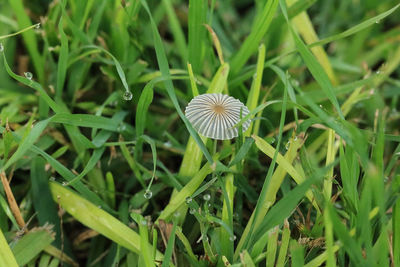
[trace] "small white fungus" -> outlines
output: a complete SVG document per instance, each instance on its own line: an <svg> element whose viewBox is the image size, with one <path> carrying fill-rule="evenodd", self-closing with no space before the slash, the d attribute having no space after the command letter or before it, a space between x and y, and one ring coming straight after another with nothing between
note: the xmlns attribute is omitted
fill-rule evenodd
<svg viewBox="0 0 400 267"><path fill-rule="evenodd" d="M248 108L238 100L230 96L222 94L212 93L214 94L202 94L192 99L186 108L185 113L186 116L193 126L195 130L199 132L203 136L219 140L227 140L238 136L238 127L233 127L239 122L241 118L245 117L249 112ZM246 120L242 125L243 131L246 131L250 124L250 120Z"/></svg>

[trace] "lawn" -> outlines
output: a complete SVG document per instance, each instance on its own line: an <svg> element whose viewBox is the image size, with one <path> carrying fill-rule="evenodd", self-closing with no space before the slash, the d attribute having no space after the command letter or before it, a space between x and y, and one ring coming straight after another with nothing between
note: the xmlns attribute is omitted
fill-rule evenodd
<svg viewBox="0 0 400 267"><path fill-rule="evenodd" d="M400 266L400 4L395 0L328 1L320 0L208 0L147 0L33 0L0 0L0 267L29 266L140 266L238 266L309 266Z"/></svg>

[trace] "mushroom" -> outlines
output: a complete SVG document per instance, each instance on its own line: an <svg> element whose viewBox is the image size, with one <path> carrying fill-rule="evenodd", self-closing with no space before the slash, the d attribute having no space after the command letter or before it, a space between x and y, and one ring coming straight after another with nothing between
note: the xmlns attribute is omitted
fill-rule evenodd
<svg viewBox="0 0 400 267"><path fill-rule="evenodd" d="M249 112L248 108L240 101L230 96L218 93L213 93L211 94L205 94L199 95L192 99L186 108L185 113L186 116L193 126L195 130L199 132L203 136L219 140L227 140L238 136L238 128L234 127L241 119L240 115L244 118ZM246 120L242 125L243 132L246 131L250 124L250 120Z"/></svg>

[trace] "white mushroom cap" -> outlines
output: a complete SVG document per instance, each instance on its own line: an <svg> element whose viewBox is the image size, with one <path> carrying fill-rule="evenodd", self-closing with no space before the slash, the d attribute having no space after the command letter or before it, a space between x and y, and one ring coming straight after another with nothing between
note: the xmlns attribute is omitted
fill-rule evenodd
<svg viewBox="0 0 400 267"><path fill-rule="evenodd" d="M221 140L227 140L238 136L238 127L232 127L240 121L240 112L242 112L242 117L245 117L249 112L248 108L238 100L228 95L214 93L212 94L205 94L199 95L192 99L186 108L185 113L186 116L193 126L195 130L205 137ZM246 131L250 124L250 120L246 120L242 125L243 131Z"/></svg>

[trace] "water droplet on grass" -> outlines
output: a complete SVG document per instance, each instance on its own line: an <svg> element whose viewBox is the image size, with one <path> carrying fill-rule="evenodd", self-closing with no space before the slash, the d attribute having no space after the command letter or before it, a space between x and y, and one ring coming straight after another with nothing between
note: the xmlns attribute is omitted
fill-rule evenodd
<svg viewBox="0 0 400 267"><path fill-rule="evenodd" d="M189 211L189 213L193 215L194 214L196 213L196 210L193 208L192 207Z"/></svg>
<svg viewBox="0 0 400 267"><path fill-rule="evenodd" d="M139 222L143 225L147 225L147 221L144 219Z"/></svg>
<svg viewBox="0 0 400 267"><path fill-rule="evenodd" d="M146 190L144 194L144 198L146 199L150 199L152 196L152 191L151 191L147 189Z"/></svg>
<svg viewBox="0 0 400 267"><path fill-rule="evenodd" d="M292 85L296 87L299 86L300 82L296 79L291 79L291 81Z"/></svg>
<svg viewBox="0 0 400 267"><path fill-rule="evenodd" d="M288 150L290 146L290 141L288 141L285 146L285 149Z"/></svg>
<svg viewBox="0 0 400 267"><path fill-rule="evenodd" d="M164 146L170 148L168 147L172 147L172 145L170 141L168 141L164 143Z"/></svg>
<svg viewBox="0 0 400 267"><path fill-rule="evenodd" d="M32 80L33 76L34 75L30 72L24 72L24 75L27 79Z"/></svg>
<svg viewBox="0 0 400 267"><path fill-rule="evenodd" d="M124 123L120 123L120 124L117 129L118 132L122 132L126 130L126 125Z"/></svg>
<svg viewBox="0 0 400 267"><path fill-rule="evenodd" d="M40 29L41 25L41 23L39 23L35 25L35 29Z"/></svg>
<svg viewBox="0 0 400 267"><path fill-rule="evenodd" d="M203 197L203 198L205 201L209 201L211 198L210 194L205 194Z"/></svg>
<svg viewBox="0 0 400 267"><path fill-rule="evenodd" d="M50 181L55 181L56 180L55 177L50 177Z"/></svg>
<svg viewBox="0 0 400 267"><path fill-rule="evenodd" d="M230 235L229 240L233 242L234 241L236 240L236 236L234 235L232 236L231 237Z"/></svg>
<svg viewBox="0 0 400 267"><path fill-rule="evenodd" d="M180 212L178 211L174 213L174 215L175 217L179 217L180 216Z"/></svg>
<svg viewBox="0 0 400 267"><path fill-rule="evenodd" d="M186 201L187 204L191 203L193 199L191 197L187 197L186 200Z"/></svg>
<svg viewBox="0 0 400 267"><path fill-rule="evenodd" d="M209 240L207 235L202 235L202 240L207 241Z"/></svg>
<svg viewBox="0 0 400 267"><path fill-rule="evenodd" d="M123 95L123 99L127 101L131 100L133 96L131 92L129 91L125 91Z"/></svg>
<svg viewBox="0 0 400 267"><path fill-rule="evenodd" d="M0 43L0 52L3 52L4 51L4 47L2 43Z"/></svg>
<svg viewBox="0 0 400 267"><path fill-rule="evenodd" d="M62 182L62 186L67 186L68 183L66 182Z"/></svg>
<svg viewBox="0 0 400 267"><path fill-rule="evenodd" d="M376 20L375 23L378 24L380 23L380 20Z"/></svg>

